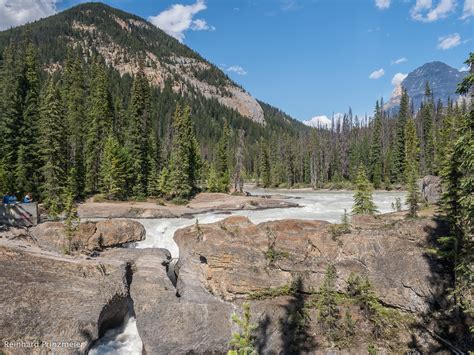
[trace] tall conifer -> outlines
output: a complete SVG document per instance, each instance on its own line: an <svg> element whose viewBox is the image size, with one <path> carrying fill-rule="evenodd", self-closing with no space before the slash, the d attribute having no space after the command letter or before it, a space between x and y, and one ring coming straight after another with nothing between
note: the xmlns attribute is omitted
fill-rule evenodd
<svg viewBox="0 0 474 355"><path fill-rule="evenodd" d="M46 207L52 216L57 216L61 209L61 199L67 178L65 174L66 158L66 136L63 113L59 94L52 79L49 79L44 96L41 103L40 144L40 153L43 163L41 170L43 176L42 193L43 200Z"/></svg>
<svg viewBox="0 0 474 355"><path fill-rule="evenodd" d="M63 94L65 103L66 117L66 121L68 128L68 174L74 181L74 189L70 192L74 199L83 196L85 185L85 160L84 156L85 132L87 126L83 123L87 121L85 104L86 96L86 90L84 82L84 76L81 59L70 51L65 65L64 77Z"/></svg>
<svg viewBox="0 0 474 355"><path fill-rule="evenodd" d="M91 90L89 107L89 125L86 140L85 149L86 161L85 159L86 175L85 187L87 193L97 192L99 187L99 175L100 167L105 141L111 129L111 117L107 74L103 63L96 60L93 70L93 79L91 85Z"/></svg>
<svg viewBox="0 0 474 355"><path fill-rule="evenodd" d="M376 102L375 115L373 124L374 126L372 140L370 155L370 174L371 180L375 188L379 188L381 186L382 178L382 136L381 138L382 130L382 109L379 105L379 101Z"/></svg>
<svg viewBox="0 0 474 355"><path fill-rule="evenodd" d="M397 122L396 131L395 146L393 154L393 161L391 177L393 182L400 183L405 181L405 132L408 119L410 115L409 106L409 98L407 92L405 88L403 88Z"/></svg>
<svg viewBox="0 0 474 355"><path fill-rule="evenodd" d="M130 103L130 110L131 128L129 137L130 147L132 153L134 177L132 185L133 194L138 197L142 197L146 195L148 181L148 177L150 170L149 149L151 127L150 96L150 90L148 81L144 73L142 63L135 77L132 88Z"/></svg>
<svg viewBox="0 0 474 355"><path fill-rule="evenodd" d="M405 170L406 180L408 185L407 204L409 208L408 216L413 218L417 216L419 197L418 185L417 183L419 175L419 166L418 162L419 150L419 146L417 137L415 124L413 119L408 119L406 126L405 133L406 144L405 147Z"/></svg>

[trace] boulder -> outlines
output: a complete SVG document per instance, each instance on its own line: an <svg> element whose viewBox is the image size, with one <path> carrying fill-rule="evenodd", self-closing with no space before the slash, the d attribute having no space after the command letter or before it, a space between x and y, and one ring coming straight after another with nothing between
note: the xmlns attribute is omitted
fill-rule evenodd
<svg viewBox="0 0 474 355"><path fill-rule="evenodd" d="M124 245L127 243L139 241L145 239L146 231L142 224L136 221L125 219L115 219L113 220L105 220L96 222L96 229L94 234L91 239L88 240L88 249L100 249Z"/></svg>
<svg viewBox="0 0 474 355"><path fill-rule="evenodd" d="M436 204L439 200L441 196L442 192L441 185L441 178L437 176L427 175L418 181L418 185L421 192L422 197L424 201L430 204Z"/></svg>
<svg viewBox="0 0 474 355"><path fill-rule="evenodd" d="M28 245L21 241L14 241L0 237L0 281L2 285L0 300L2 307L2 316L0 320L0 338L3 349L6 353L16 354L55 353L67 354L84 353L94 341L98 338L109 328L120 325L127 311L128 286L125 266L112 260L104 263L98 261L74 258L45 251L35 246ZM61 345L53 342L66 342Z"/></svg>
<svg viewBox="0 0 474 355"><path fill-rule="evenodd" d="M81 223L69 242L64 224L60 222L46 222L30 229L30 233L35 237L39 246L51 251L55 251L63 253L70 250L82 252L99 251L107 248L119 246L132 242L140 241L145 238L146 232L142 224L136 221L124 219L117 219L113 220L104 220L96 222L89 222Z"/></svg>

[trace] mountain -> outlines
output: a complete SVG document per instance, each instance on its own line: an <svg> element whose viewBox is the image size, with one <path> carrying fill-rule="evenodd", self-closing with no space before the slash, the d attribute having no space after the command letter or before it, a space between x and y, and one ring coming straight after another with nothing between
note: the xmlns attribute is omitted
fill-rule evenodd
<svg viewBox="0 0 474 355"><path fill-rule="evenodd" d="M19 41L28 34L39 48L39 55L45 71L51 73L62 69L67 55L68 48L81 48L86 61L96 54L102 56L107 64L118 72L121 77L135 74L142 62L147 77L152 84L162 89L169 83L173 91L184 96L193 96L197 93L207 100L216 101L220 105L237 112L241 116L265 127L275 113L263 111L265 106L234 82L217 67L203 58L197 53L142 18L99 3L84 3L50 17L23 26L0 32L0 53L12 41ZM284 115L277 118L281 123L301 126L298 122Z"/></svg>
<svg viewBox="0 0 474 355"><path fill-rule="evenodd" d="M445 105L449 97L455 101L458 97L456 93L457 85L469 72L462 72L444 63L438 61L434 61L423 65L408 74L406 78L400 84L396 86L389 101L384 107L387 110L398 108L401 99L402 87L406 89L415 109L419 108L425 93L425 85L428 81L436 103L439 98Z"/></svg>

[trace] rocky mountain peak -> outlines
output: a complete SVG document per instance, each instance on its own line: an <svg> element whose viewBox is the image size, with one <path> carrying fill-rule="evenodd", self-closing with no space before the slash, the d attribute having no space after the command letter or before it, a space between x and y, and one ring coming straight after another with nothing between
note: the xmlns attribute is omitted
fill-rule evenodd
<svg viewBox="0 0 474 355"><path fill-rule="evenodd" d="M449 97L453 100L456 100L460 97L456 93L457 86L468 73L460 71L440 61L435 61L426 63L409 73L405 79L400 84L395 86L390 99L383 107L387 110L397 109L400 103L402 91L402 86L406 89L416 111L419 108L424 96L426 82L428 82L433 93L436 102L439 98L445 105Z"/></svg>

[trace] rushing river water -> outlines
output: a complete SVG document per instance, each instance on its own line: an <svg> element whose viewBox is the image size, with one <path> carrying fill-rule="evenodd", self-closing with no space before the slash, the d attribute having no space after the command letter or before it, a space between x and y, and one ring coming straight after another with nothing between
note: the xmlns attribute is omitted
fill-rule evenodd
<svg viewBox="0 0 474 355"><path fill-rule="evenodd" d="M254 195L275 194L286 197L290 201L298 204L302 207L256 210L248 210L234 211L225 214L213 213L196 214L193 218L181 218L149 219L139 220L145 227L147 235L145 240L137 243L136 248L148 248L152 247L168 249L174 258L179 257L179 250L172 237L176 230L195 224L197 219L200 224L217 222L232 215L247 216L254 224L273 220L293 218L297 219L324 220L334 223L339 222L345 209L350 212L353 202L353 193L349 191L331 191L317 192L310 190L287 190L251 189L248 191ZM397 197L404 201L404 192L394 191L396 192L374 192L374 201L378 208L379 212L384 213L392 211L392 205Z"/></svg>
<svg viewBox="0 0 474 355"><path fill-rule="evenodd" d="M353 202L353 193L349 191L331 191L317 192L309 190L281 190L257 189L253 188L247 190L254 195L261 195L276 194L284 196L290 201L298 204L302 207L258 210L243 210L222 214L213 212L196 215L192 218L139 219L146 229L146 240L136 243L135 248L167 248L175 259L179 256L179 249L172 238L176 230L195 224L197 219L200 224L217 222L232 215L247 216L252 222L257 223L274 220L293 218L297 219L322 220L333 222L339 222L345 209L351 210ZM142 344L134 318L130 316L121 328L109 330L94 346L89 353L96 355L141 355ZM381 192L374 192L374 201L380 213L393 211L392 206L399 197L403 204L405 193L397 191L391 192Z"/></svg>

